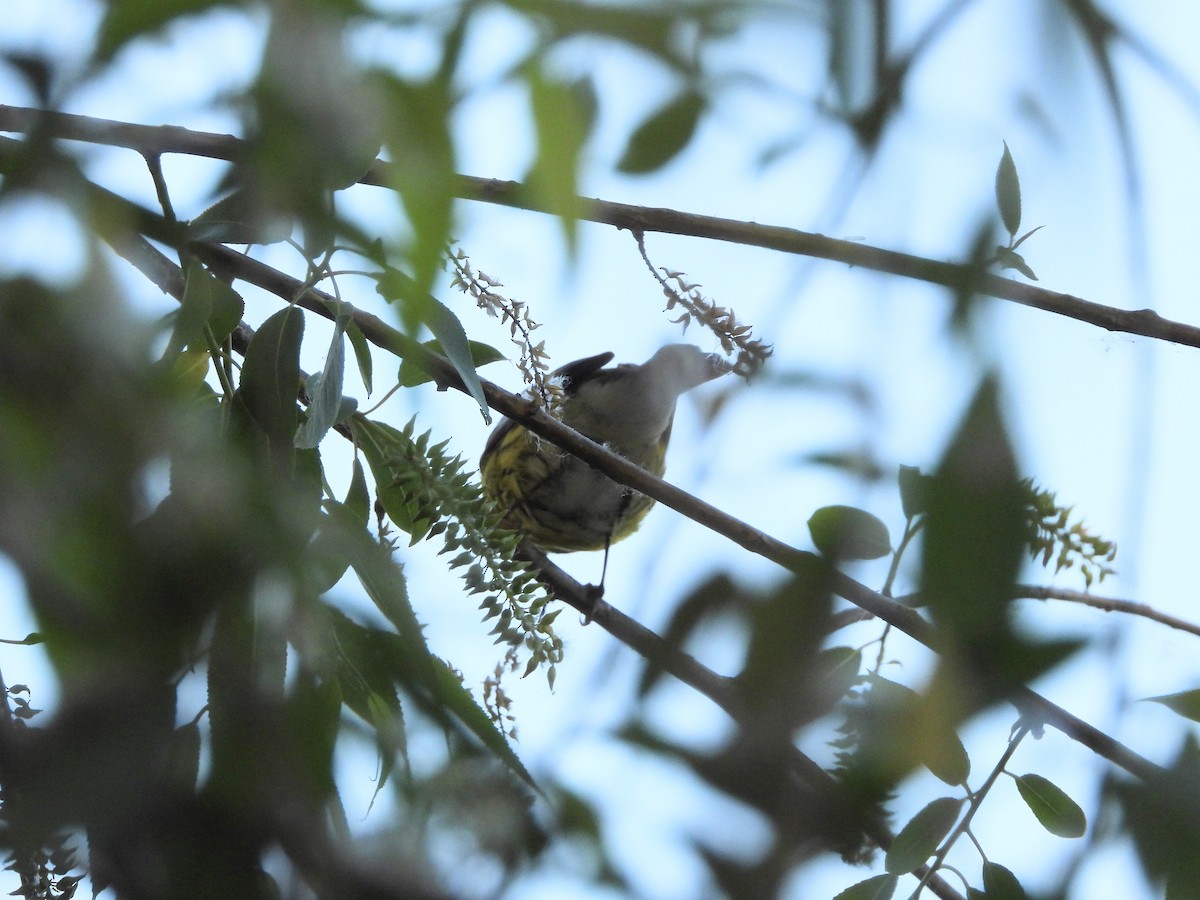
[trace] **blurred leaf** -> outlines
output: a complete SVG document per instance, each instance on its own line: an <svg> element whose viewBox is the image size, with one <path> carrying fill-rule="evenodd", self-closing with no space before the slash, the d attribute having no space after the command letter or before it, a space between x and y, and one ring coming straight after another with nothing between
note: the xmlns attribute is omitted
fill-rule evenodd
<svg viewBox="0 0 1200 900"><path fill-rule="evenodd" d="M1008 631L1007 613L1011 589L1020 566L1025 540L1024 500L1016 470L1016 463L999 408L999 389L993 378L982 381L929 485L929 517L925 532L924 579L935 621L968 641Z"/></svg>
<svg viewBox="0 0 1200 900"><path fill-rule="evenodd" d="M983 863L982 876L986 900L1027 900L1027 895L1014 874L1008 869L991 861Z"/></svg>
<svg viewBox="0 0 1200 900"><path fill-rule="evenodd" d="M760 599L757 594L745 590L738 585L726 573L718 572L696 587L676 604L672 616L663 633L663 639L673 647L682 649L698 628L709 618L726 613L744 614L749 606ZM638 696L643 699L665 674L663 660L657 657L648 657L644 660L642 673L638 686Z"/></svg>
<svg viewBox="0 0 1200 900"><path fill-rule="evenodd" d="M306 387L310 401L307 418L301 425L295 437L295 446L302 449L315 448L332 426L342 418L344 367L345 363L344 344L344 331L349 317L340 313L336 318L330 345L322 372L309 377Z"/></svg>
<svg viewBox="0 0 1200 900"><path fill-rule="evenodd" d="M287 749L296 756L295 775L292 785L311 806L313 812L322 809L327 801L336 794L333 768L334 750L339 731L342 702L342 695L336 679L318 679L310 672L300 671L296 676L286 703L286 731Z"/></svg>
<svg viewBox="0 0 1200 900"><path fill-rule="evenodd" d="M495 725L487 711L482 708L463 684L459 675L442 661L435 658L436 695L441 707L454 714L471 733L517 776L529 786L536 788L536 784L506 738Z"/></svg>
<svg viewBox="0 0 1200 900"><path fill-rule="evenodd" d="M661 168L681 152L692 139L701 115L707 105L705 98L695 91L684 91L645 120L632 134L621 159L616 166L618 170L627 174L645 174Z"/></svg>
<svg viewBox="0 0 1200 900"><path fill-rule="evenodd" d="M854 759L861 776L886 785L895 784L918 765L923 765L945 783L957 786L965 783L970 773L970 760L951 722L951 714L937 698L920 694L907 687L874 674L865 676L864 705L853 711L859 730L859 745Z"/></svg>
<svg viewBox="0 0 1200 900"><path fill-rule="evenodd" d="M1006 141L995 177L995 191L997 204L1003 222L1010 236L1015 236L1020 227L1021 217L1021 194L1017 170Z"/></svg>
<svg viewBox="0 0 1200 900"><path fill-rule="evenodd" d="M1155 702L1166 706L1178 714L1193 721L1200 722L1200 689L1192 689L1173 694L1144 698L1145 702Z"/></svg>
<svg viewBox="0 0 1200 900"><path fill-rule="evenodd" d="M370 347L362 331L356 322L352 319L347 323L346 331L356 358L358 369L368 396L373 392L373 360Z"/></svg>
<svg viewBox="0 0 1200 900"><path fill-rule="evenodd" d="M128 42L138 37L158 31L176 18L201 12L213 7L235 5L231 0L157 0L151 4L140 0L110 0L97 37L96 56L100 61L107 62Z"/></svg>
<svg viewBox="0 0 1200 900"><path fill-rule="evenodd" d="M254 335L246 351L237 394L242 406L249 414L250 418L265 435L272 449L277 455L290 454L298 424L299 414L297 405L300 385L299 353L304 327L303 315L297 307L289 306L268 318Z"/></svg>
<svg viewBox="0 0 1200 900"><path fill-rule="evenodd" d="M887 526L879 519L866 511L843 505L822 507L812 514L807 524L815 546L825 556L835 560L863 560L876 559L888 554L892 548Z"/></svg>
<svg viewBox="0 0 1200 900"><path fill-rule="evenodd" d="M176 728L168 747L166 765L169 783L184 791L190 792L195 788L199 773L201 738L199 724L192 722Z"/></svg>
<svg viewBox="0 0 1200 900"><path fill-rule="evenodd" d="M945 797L932 801L912 818L896 836L885 857L885 867L888 873L895 875L905 874L916 869L935 853L942 841L950 832L958 818L964 801L960 799Z"/></svg>
<svg viewBox="0 0 1200 900"><path fill-rule="evenodd" d="M394 187L398 190L414 234L414 245L409 256L415 281L420 290L428 291L436 277L451 228L453 203L456 186L455 153L450 131L450 121L455 103L450 85L439 79L423 82L414 82L383 75L380 80L387 108L385 142L393 163L388 169Z"/></svg>
<svg viewBox="0 0 1200 900"><path fill-rule="evenodd" d="M1073 838L1082 836L1086 831L1086 818L1081 808L1059 788L1047 779L1034 773L1015 777L1018 792L1045 829L1058 837Z"/></svg>
<svg viewBox="0 0 1200 900"><path fill-rule="evenodd" d="M207 348L205 329L211 330L212 339L219 344L237 327L244 312L244 300L227 283L217 278L208 270L193 260L187 264L184 293L177 316L176 324L168 349L168 354L179 351L186 346L197 348Z"/></svg>
<svg viewBox="0 0 1200 900"><path fill-rule="evenodd" d="M1105 786L1105 795L1116 799L1122 813L1126 832L1130 835L1146 873L1154 881L1166 880L1168 900L1190 900L1196 896L1196 886L1200 884L1200 747L1194 734L1187 734L1178 753L1170 763L1143 780L1127 781L1111 774Z"/></svg>
<svg viewBox="0 0 1200 900"><path fill-rule="evenodd" d="M588 77L570 85L546 77L539 68L532 68L528 77L531 104L537 142L537 155L524 181L539 207L560 218L572 256L576 245L577 221L585 206L585 201L579 196L578 175L580 157L593 123L596 102L594 85Z"/></svg>
<svg viewBox="0 0 1200 900"><path fill-rule="evenodd" d="M678 8L671 5L594 3L571 0L507 0L507 5L530 16L551 35L550 41L562 42L578 34L608 38L643 49L652 57L677 70L690 70L689 62L676 50L679 27L701 25L712 34L718 26L708 18L721 11L725 4L695 5L689 8Z"/></svg>
<svg viewBox="0 0 1200 900"><path fill-rule="evenodd" d="M906 518L910 520L928 511L928 488L929 476L924 475L918 467L901 465L899 469L898 481L902 505L902 510Z"/></svg>
<svg viewBox="0 0 1200 900"><path fill-rule="evenodd" d="M883 477L885 473L878 460L865 449L850 449L843 451L819 451L800 455L797 460L802 464L811 464L828 466L865 481L877 481Z"/></svg>
<svg viewBox="0 0 1200 900"><path fill-rule="evenodd" d="M832 700L816 688L818 679L826 673L817 670L818 651L828 629L831 601L828 565L813 557L794 569L791 577L760 602L749 607L750 641L743 670L736 677L735 687L756 727L778 739L788 737L796 727L825 713L836 699Z"/></svg>
<svg viewBox="0 0 1200 900"><path fill-rule="evenodd" d="M885 27L879 16L877 8L870 4L827 0L823 7L830 20L829 30L830 44L828 67L835 110L845 120L850 121L867 106L878 93L878 73L875 67L876 46L881 37L880 30Z"/></svg>
<svg viewBox="0 0 1200 900"><path fill-rule="evenodd" d="M507 359L499 350L481 342L470 340L468 344L473 366L477 368L495 362ZM399 369L398 382L402 387L412 387L429 382L433 380L425 371L407 359L402 361ZM422 345L436 353L446 355L440 341L433 339L422 342Z"/></svg>
<svg viewBox="0 0 1200 900"><path fill-rule="evenodd" d="M835 896L832 900L890 900L894 893L898 883L898 876L891 874L882 874L874 876L845 889Z"/></svg>
<svg viewBox="0 0 1200 900"><path fill-rule="evenodd" d="M187 223L186 233L189 241L264 245L284 241L292 235L293 227L286 217L272 215L265 205L260 191L242 188L236 190L207 208Z"/></svg>
<svg viewBox="0 0 1200 900"><path fill-rule="evenodd" d="M859 682L862 663L862 651L854 648L838 646L819 650L814 666L815 678L814 686L819 694L827 698L826 702L831 706L847 694Z"/></svg>

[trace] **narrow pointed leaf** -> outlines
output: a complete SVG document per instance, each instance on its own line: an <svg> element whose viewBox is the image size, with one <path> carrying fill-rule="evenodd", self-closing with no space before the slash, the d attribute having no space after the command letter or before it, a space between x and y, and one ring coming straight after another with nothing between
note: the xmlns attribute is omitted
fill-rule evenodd
<svg viewBox="0 0 1200 900"><path fill-rule="evenodd" d="M914 816L897 835L885 858L885 868L888 873L898 875L913 871L934 854L943 839L947 836L957 820L964 801L960 799L945 797L934 800Z"/></svg>
<svg viewBox="0 0 1200 900"><path fill-rule="evenodd" d="M681 152L691 140L701 115L707 104L703 96L693 91L687 91L680 94L666 105L654 113L635 130L617 167L619 171L629 174L645 174L659 169Z"/></svg>
<svg viewBox="0 0 1200 900"><path fill-rule="evenodd" d="M1016 167L1006 142L997 170L995 180L995 194L1002 220L1008 232L1014 236L1020 228L1021 216L1021 199L1020 186Z"/></svg>
<svg viewBox="0 0 1200 900"><path fill-rule="evenodd" d="M1027 774L1015 778L1019 794L1046 830L1059 837L1074 838L1082 836L1086 830L1086 817L1082 809L1063 791L1047 779L1035 774Z"/></svg>
<svg viewBox="0 0 1200 900"><path fill-rule="evenodd" d="M304 325L302 313L297 307L289 306L266 319L250 343L243 364L238 395L251 420L265 433L272 447L280 450L292 447L299 417L297 402L300 380L299 354Z"/></svg>
<svg viewBox="0 0 1200 900"><path fill-rule="evenodd" d="M1154 702L1162 704L1178 714L1193 721L1200 722L1200 689L1192 689L1173 694L1144 698L1148 702Z"/></svg>
<svg viewBox="0 0 1200 900"><path fill-rule="evenodd" d="M338 315L324 366L320 374L309 378L308 389L310 404L307 418L300 427L295 438L295 446L304 450L316 447L327 432L338 421L341 412L345 361L344 340L344 331L347 319Z"/></svg>

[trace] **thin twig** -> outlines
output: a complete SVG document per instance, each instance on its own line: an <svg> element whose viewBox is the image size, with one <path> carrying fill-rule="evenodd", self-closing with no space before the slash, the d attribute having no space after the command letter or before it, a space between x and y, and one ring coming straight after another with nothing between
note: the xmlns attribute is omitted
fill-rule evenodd
<svg viewBox="0 0 1200 900"><path fill-rule="evenodd" d="M1142 617L1200 637L1200 625L1157 610L1146 604L1129 600L1101 597L1077 590L1029 585L1015 585L1014 594L1015 599L1058 600L1080 604L1109 612L1117 612Z"/></svg>

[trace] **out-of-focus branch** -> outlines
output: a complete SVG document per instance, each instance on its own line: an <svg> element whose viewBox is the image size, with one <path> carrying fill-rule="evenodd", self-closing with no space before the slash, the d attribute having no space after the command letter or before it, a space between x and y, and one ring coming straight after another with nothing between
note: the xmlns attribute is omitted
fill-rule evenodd
<svg viewBox="0 0 1200 900"><path fill-rule="evenodd" d="M1074 296L1006 278L971 265L944 262L789 228L581 197L577 206L580 218L636 232L672 233L758 247L831 261L1003 299L1070 318L1111 331L1127 333L1200 348L1200 327L1165 319L1150 309L1128 310L1105 306ZM199 132L173 126L146 126L63 113L0 105L0 132L29 133L38 128L56 137L128 148L148 156L173 152L237 162L243 152L243 142L234 136ZM460 175L456 194L464 199L550 213L522 183ZM388 174L389 163L377 160L360 181L388 188L396 183Z"/></svg>
<svg viewBox="0 0 1200 900"><path fill-rule="evenodd" d="M1029 585L1017 585L1014 590L1014 596L1018 599L1059 600L1083 605L1109 612L1117 612L1142 617L1176 629L1200 636L1200 625L1157 610L1146 604L1134 601L1096 596L1085 592L1067 589Z"/></svg>

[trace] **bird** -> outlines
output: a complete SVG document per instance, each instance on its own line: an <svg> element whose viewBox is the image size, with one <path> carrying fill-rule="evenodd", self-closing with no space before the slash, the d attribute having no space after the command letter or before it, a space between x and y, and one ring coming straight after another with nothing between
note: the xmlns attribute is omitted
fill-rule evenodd
<svg viewBox="0 0 1200 900"><path fill-rule="evenodd" d="M521 533L532 544L546 552L605 551L605 568L609 546L635 532L654 504L654 499L621 484L511 419L504 419L490 434L479 463L484 493L500 510L502 524ZM685 392L732 370L718 354L708 354L692 344L671 344L661 348L643 364L623 364L607 367L616 354L607 352L568 363L551 373L563 387L562 422L657 476L662 478L677 399Z"/></svg>

